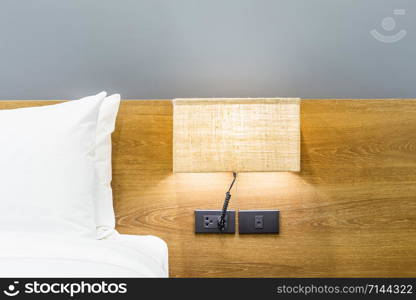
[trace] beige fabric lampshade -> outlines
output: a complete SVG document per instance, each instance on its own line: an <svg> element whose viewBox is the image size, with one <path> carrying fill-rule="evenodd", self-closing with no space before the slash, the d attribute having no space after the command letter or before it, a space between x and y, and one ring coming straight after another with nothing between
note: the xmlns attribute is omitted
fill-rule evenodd
<svg viewBox="0 0 416 300"><path fill-rule="evenodd" d="M173 99L173 172L220 172L224 171L249 172L300 171L300 99L294 98L258 98L224 99L215 98L211 99Z"/></svg>

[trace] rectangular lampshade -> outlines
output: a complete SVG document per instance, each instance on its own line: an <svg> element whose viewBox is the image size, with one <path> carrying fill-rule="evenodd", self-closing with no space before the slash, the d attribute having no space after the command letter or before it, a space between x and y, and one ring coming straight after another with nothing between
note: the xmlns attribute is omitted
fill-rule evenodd
<svg viewBox="0 0 416 300"><path fill-rule="evenodd" d="M221 172L225 171L246 172L300 171L300 98L235 98L226 99L215 98L211 99L173 99L173 172Z"/></svg>

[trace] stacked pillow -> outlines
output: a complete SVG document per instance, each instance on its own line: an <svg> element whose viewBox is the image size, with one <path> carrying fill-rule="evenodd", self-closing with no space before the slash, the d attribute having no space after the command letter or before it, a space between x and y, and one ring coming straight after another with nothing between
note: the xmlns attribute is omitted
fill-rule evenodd
<svg viewBox="0 0 416 300"><path fill-rule="evenodd" d="M97 229L97 238L102 239L115 233L115 216L113 206L113 197L111 185L112 175L112 163L111 156L112 144L111 135L114 130L118 111L120 103L120 94L115 94L105 98L100 108L97 124L95 155L96 182L95 187L95 221Z"/></svg>
<svg viewBox="0 0 416 300"><path fill-rule="evenodd" d="M115 122L120 102L120 95L107 96L103 93L77 100L54 105L7 110L0 110L0 231L22 231L26 232L56 234L70 237L103 238L115 232L115 220L112 201L111 178L111 134L114 130Z"/></svg>

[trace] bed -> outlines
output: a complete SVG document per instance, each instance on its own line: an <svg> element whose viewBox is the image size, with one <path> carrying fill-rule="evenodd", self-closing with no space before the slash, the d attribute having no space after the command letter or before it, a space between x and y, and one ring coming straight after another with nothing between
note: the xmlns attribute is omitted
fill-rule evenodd
<svg viewBox="0 0 416 300"><path fill-rule="evenodd" d="M75 239L62 238L57 236L11 232L1 232L0 237L1 242L0 253L0 277L11 277L15 278L24 277L109 277L168 277L167 247L165 242L155 236L139 236L118 234L111 238L103 240Z"/></svg>
<svg viewBox="0 0 416 300"><path fill-rule="evenodd" d="M116 94L107 97L105 91L95 95L54 105L16 109L0 109L0 214L0 277L141 277L169 277L167 244L157 236L119 234L116 228L112 188L112 142L111 135L114 130L121 96Z"/></svg>

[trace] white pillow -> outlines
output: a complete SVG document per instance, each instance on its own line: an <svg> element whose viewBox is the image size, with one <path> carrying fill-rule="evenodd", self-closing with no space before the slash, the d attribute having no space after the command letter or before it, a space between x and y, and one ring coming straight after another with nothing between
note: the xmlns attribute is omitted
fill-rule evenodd
<svg viewBox="0 0 416 300"><path fill-rule="evenodd" d="M0 230L48 233L54 233L66 236L87 237L96 238L96 231L94 217L94 184L96 179L95 166L96 129L99 109L107 93L103 92L95 96L85 98L80 101L71 101L55 105L8 110L0 110Z"/></svg>
<svg viewBox="0 0 416 300"><path fill-rule="evenodd" d="M120 102L120 94L115 94L105 98L101 106L98 119L97 130L97 134L95 154L95 160L97 175L95 207L95 220L97 228L97 238L101 239L109 236L115 232L115 216L113 206L113 197L111 185L112 175L112 162L111 157L112 151L112 146L111 135L115 128L115 124Z"/></svg>

